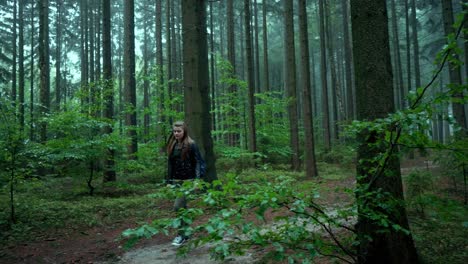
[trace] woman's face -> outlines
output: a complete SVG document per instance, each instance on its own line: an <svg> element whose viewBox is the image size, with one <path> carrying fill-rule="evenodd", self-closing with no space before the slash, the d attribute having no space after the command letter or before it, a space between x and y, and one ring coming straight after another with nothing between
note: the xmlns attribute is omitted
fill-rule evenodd
<svg viewBox="0 0 468 264"><path fill-rule="evenodd" d="M173 127L173 134L177 141L181 140L184 136L184 130L180 127Z"/></svg>

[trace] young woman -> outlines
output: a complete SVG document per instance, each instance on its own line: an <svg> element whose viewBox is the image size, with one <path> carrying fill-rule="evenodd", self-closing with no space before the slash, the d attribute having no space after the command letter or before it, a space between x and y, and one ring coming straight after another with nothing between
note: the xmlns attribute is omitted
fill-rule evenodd
<svg viewBox="0 0 468 264"><path fill-rule="evenodd" d="M194 140L190 138L188 128L185 122L181 121L178 121L173 124L172 136L169 141L167 146L168 160L168 171L166 181L167 184L181 185L186 180L190 180L202 178L205 172L205 163L200 153L199 149ZM174 209L176 212L183 208L187 208L187 200L185 194L175 200ZM174 240L172 244L176 246L182 245L189 238L180 231L178 235Z"/></svg>

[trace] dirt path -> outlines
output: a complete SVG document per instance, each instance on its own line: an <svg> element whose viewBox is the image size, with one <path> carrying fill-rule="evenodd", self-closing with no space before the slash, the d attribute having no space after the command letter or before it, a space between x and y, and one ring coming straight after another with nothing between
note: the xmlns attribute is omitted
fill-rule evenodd
<svg viewBox="0 0 468 264"><path fill-rule="evenodd" d="M255 262L253 254L247 254L243 256L235 256L223 261L215 261L210 258L209 250L209 246L204 246L191 251L186 257L178 256L177 253L177 247L175 247L169 243L165 243L137 249L126 252L118 261L102 262L95 262L101 264L144 264L152 263L153 264L194 264L229 263L238 264L251 263Z"/></svg>

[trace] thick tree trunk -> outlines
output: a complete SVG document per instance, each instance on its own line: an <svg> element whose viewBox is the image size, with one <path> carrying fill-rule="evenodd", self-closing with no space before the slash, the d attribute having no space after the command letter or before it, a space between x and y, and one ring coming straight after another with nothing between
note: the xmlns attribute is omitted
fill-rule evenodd
<svg viewBox="0 0 468 264"><path fill-rule="evenodd" d="M297 91L296 93L297 86L296 81L295 47L294 38L293 9L293 0L283 0L285 33L284 37L285 41L285 45L284 49L285 55L285 82L287 95L290 101L288 105L290 140L290 146L292 151L291 164L291 168L296 171L299 170L300 165L299 154L299 145L298 122Z"/></svg>
<svg viewBox="0 0 468 264"><path fill-rule="evenodd" d="M184 97L185 107L185 117L191 128L191 132L194 138L200 147L201 151L205 158L207 166L206 180L210 182L217 179L215 163L215 156L213 150L213 141L211 135L211 123L209 89L208 52L207 41L205 0L183 0L182 3L183 60L184 64L183 73L183 80L185 91Z"/></svg>
<svg viewBox="0 0 468 264"><path fill-rule="evenodd" d="M391 222L405 229L409 230L408 222L404 205L402 184L398 157L396 153L391 153L388 163L379 175L373 170L380 163L374 160L391 146L384 142L385 131L372 131L365 129L359 135L358 159L357 170L358 183L356 195L358 207L358 215L357 232L359 244L358 249L358 263L370 263L413 264L419 262L411 235L406 234L391 227L384 227L371 218L377 214L382 214ZM382 0L351 1L353 49L356 86L357 110L357 119L362 120L374 120L378 118L384 118L394 111L392 71L391 67L386 2ZM369 195L373 192L380 192L385 193L379 201L375 195ZM381 204L392 203L390 207Z"/></svg>
<svg viewBox="0 0 468 264"><path fill-rule="evenodd" d="M255 60L254 58L255 64L255 81L256 93L260 93L264 91L261 86L260 81L261 83L260 76L260 70L259 53L260 55L259 46L259 39L258 12L258 5L257 0L253 0L254 18L254 31L253 29L254 34L254 38L255 52L254 51Z"/></svg>
<svg viewBox="0 0 468 264"><path fill-rule="evenodd" d="M135 68L135 48L134 17L134 0L126 0L124 3L124 54L123 58L124 66L124 87L125 119L125 124L127 127L127 134L131 140L127 148L128 154L130 159L136 159L136 154L138 150L136 126L137 126L136 101L136 91Z"/></svg>
<svg viewBox="0 0 468 264"><path fill-rule="evenodd" d="M298 0L299 20L299 34L300 44L302 79L303 103L303 111L304 113L303 118L305 134L304 138L305 156L306 177L314 177L318 175L316 164L314 138L313 119L311 101L311 91L310 72L309 53L308 28L306 6L306 0Z"/></svg>

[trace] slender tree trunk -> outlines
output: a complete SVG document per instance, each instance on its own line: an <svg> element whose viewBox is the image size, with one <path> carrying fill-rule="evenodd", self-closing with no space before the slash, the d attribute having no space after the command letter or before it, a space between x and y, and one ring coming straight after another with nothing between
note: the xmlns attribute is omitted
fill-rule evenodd
<svg viewBox="0 0 468 264"><path fill-rule="evenodd" d="M155 24L156 28L155 32L156 32L155 40L156 38L156 50L157 70L156 75L157 73L157 88L159 100L158 111L158 115L160 127L158 131L159 131L160 137L161 140L165 141L166 133L165 124L166 126L166 118L164 112L165 91L164 80L164 71L163 56L162 33L162 0L156 0L156 22Z"/></svg>
<svg viewBox="0 0 468 264"><path fill-rule="evenodd" d="M395 0L390 0L392 19L393 43L395 54L395 67L397 74L396 73L397 85L396 90L398 95L396 100L398 109L403 109L403 104L402 100L404 92L403 76L401 59L400 48L399 33L398 28L396 8L395 4Z"/></svg>
<svg viewBox="0 0 468 264"><path fill-rule="evenodd" d="M269 62L268 53L268 38L267 21L266 0L263 0L262 5L262 16L263 36L263 70L264 68L263 82L264 90L266 91L270 91L269 74L269 69L268 60Z"/></svg>
<svg viewBox="0 0 468 264"><path fill-rule="evenodd" d="M299 170L300 165L299 156L299 145L298 122L297 94L296 91L297 84L296 83L296 75L295 52L294 34L293 13L293 0L283 0L285 33L284 37L285 41L285 68L286 70L284 75L287 94L290 101L288 106L290 137L290 146L292 151L291 164L292 169L296 171Z"/></svg>
<svg viewBox="0 0 468 264"><path fill-rule="evenodd" d="M352 78L352 59L351 42L349 34L349 0L341 0L341 4L343 12L342 22L343 26L343 38L344 58L345 76L346 98L346 111L347 115L346 118L348 121L353 120L355 116L354 109L354 92Z"/></svg>
<svg viewBox="0 0 468 264"><path fill-rule="evenodd" d="M457 123L462 129L459 136L466 136L468 133L468 128L466 119L465 106L463 103L452 102L453 115ZM454 33L454 29L452 26L454 23L453 15L452 0L442 0L444 27L445 34L448 35ZM462 85L461 71L460 67L454 65L454 63L450 63L449 72L450 83L456 85ZM463 100L463 92L457 92L452 95L454 100ZM455 54L453 59L457 60L460 58Z"/></svg>
<svg viewBox="0 0 468 264"><path fill-rule="evenodd" d="M418 32L417 26L418 22L416 14L416 0L411 0L411 15L412 35L413 49L415 73L415 81L416 89L420 87L421 85L420 63L419 47Z"/></svg>
<svg viewBox="0 0 468 264"><path fill-rule="evenodd" d="M401 231L397 231L391 227L385 228L386 232L382 232L382 226L371 218L377 213L384 214L387 219L405 229L409 230L408 222L404 205L402 184L398 157L396 152L391 153L387 164L381 176L373 170L380 163L375 161L375 157L383 154L390 146L384 143L376 143L384 140L385 132L391 131L371 131L367 129L363 129L358 136L360 141L357 166L358 188L357 195L358 213L357 234L359 243L358 250L358 263L366 263L417 264L418 260L412 237ZM392 72L389 43L386 1L382 0L351 1L351 11L353 34L353 50L355 70L357 107L357 119L362 120L374 120L378 118L384 118L394 110ZM379 191L386 194L379 198L370 193ZM392 207L378 207L391 202Z"/></svg>
<svg viewBox="0 0 468 264"><path fill-rule="evenodd" d="M256 138L255 105L255 99L254 97L255 87L253 58L252 47L251 29L250 24L251 24L250 5L250 0L244 0L244 13L245 21L244 19L245 27L244 31L245 35L245 44L247 64L248 102L248 125L249 129L248 136L249 140L248 141L249 151L253 152L257 152Z"/></svg>
<svg viewBox="0 0 468 264"><path fill-rule="evenodd" d="M166 56L167 64L166 68L167 74L167 86L168 92L167 92L169 102L172 98L173 86L171 82L172 78L173 78L172 73L172 45L171 38L172 40L171 31L171 27L174 25L171 25L171 11L170 13L171 8L170 7L173 2L172 0L167 0L166 3ZM172 124L173 122L172 117L169 117L169 123ZM166 110L171 110L166 108L170 107L172 110L172 106L165 106Z"/></svg>
<svg viewBox="0 0 468 264"><path fill-rule="evenodd" d="M328 64L330 65L331 81L331 94L332 104L331 108L332 113L330 121L333 125L330 128L330 133L334 140L338 140L338 106L339 88L337 79L336 68L337 63L335 58L336 58L335 52L336 52L334 41L333 37L331 36L332 26L330 19L329 19L332 15L330 9L331 9L329 1L325 0L324 2L325 8L325 28L326 32L325 36L328 50Z"/></svg>
<svg viewBox="0 0 468 264"><path fill-rule="evenodd" d="M148 40L148 19L144 19L144 24L143 29L144 29L143 58L143 74L144 78L143 85L143 94L144 92L143 98L144 120L143 124L144 128L144 140L146 143L149 139L150 125L150 103L149 105L150 100L149 85L150 85L149 80L149 73L148 69L149 65L148 59L149 61ZM146 13L146 9L145 8L145 17L149 17Z"/></svg>
<svg viewBox="0 0 468 264"><path fill-rule="evenodd" d="M306 6L306 0L298 0L299 20L299 24L300 28L299 33L300 43L302 79L303 101L303 109L304 113L303 118L305 134L304 139L305 157L306 177L314 177L318 175L316 164L315 153L314 138L313 119L311 101L311 91L310 72L309 53L308 28Z"/></svg>
<svg viewBox="0 0 468 264"><path fill-rule="evenodd" d="M80 44L81 42L80 51L80 59L81 66L80 64L81 76L81 88L82 92L81 97L82 111L85 111L89 102L88 89L88 76L87 74L88 70L87 41L87 8L88 10L87 4L87 0L81 0L80 3Z"/></svg>
<svg viewBox="0 0 468 264"><path fill-rule="evenodd" d="M256 91L259 93L264 91L265 90L261 88L260 72L259 51L259 37L258 14L258 7L257 0L253 0L254 16L254 24L255 26L253 31L255 32L254 38L255 52L254 51L255 60L254 58L255 64L255 83Z"/></svg>
<svg viewBox="0 0 468 264"><path fill-rule="evenodd" d="M19 17L19 34L18 39L19 37L18 54L19 70L18 74L19 80L18 92L19 99L18 97L19 105L19 122L21 131L24 131L25 119L25 106L24 108L25 100L25 78L24 59L25 61L24 54L24 8L25 4L24 1L19 1L19 9L18 13Z"/></svg>
<svg viewBox="0 0 468 264"><path fill-rule="evenodd" d="M31 23L31 36L30 57L30 131L29 136L31 141L34 141L34 136L35 132L34 127L35 127L34 120L34 53L34 48L35 22L34 18L35 16L35 9L34 0L31 4L31 19L30 17Z"/></svg>
<svg viewBox="0 0 468 264"><path fill-rule="evenodd" d="M109 121L109 125L106 126L104 132L105 133L110 135L113 131L112 125L111 125L114 118L114 93L112 73L112 62L111 39L111 0L102 0L102 18L103 34L102 38L103 56L103 73L104 87L103 92L104 112L104 117ZM104 173L103 182L116 181L116 174L114 166L115 164L114 160L115 154L115 150L112 148L108 148L104 168L105 166Z"/></svg>
<svg viewBox="0 0 468 264"><path fill-rule="evenodd" d="M327 60L326 44L325 40L326 40L325 32L326 34L325 19L324 4L324 0L319 0L320 32L320 39L321 61L321 71L322 93L322 105L323 119L322 121L324 137L324 144L326 151L330 150L331 146L331 140L329 115L328 90L327 69L327 65L326 58Z"/></svg>
<svg viewBox="0 0 468 264"><path fill-rule="evenodd" d="M209 1L210 13L210 65L210 77L211 99L212 97L211 105L212 103L211 111L213 112L212 117L212 123L213 121L212 127L216 129L216 111L215 113L216 107L216 97L215 93L216 89L215 84L215 65L214 44L214 35L213 14L213 2Z"/></svg>
<svg viewBox="0 0 468 264"><path fill-rule="evenodd" d="M125 0L124 5L124 54L123 58L124 62L124 82L125 90L124 94L125 110L125 123L128 135L131 141L127 147L128 154L130 159L136 159L136 154L138 150L137 135L136 128L137 130L136 97L135 63L135 48L134 17L134 0Z"/></svg>
<svg viewBox="0 0 468 264"><path fill-rule="evenodd" d="M232 67L232 78L234 78L236 73L236 58L234 26L234 17L233 0L227 0L226 17L227 15L227 57ZM227 140L229 146L237 146L239 143L239 133L229 133ZM239 124L227 124L225 129L239 131ZM231 84L228 89L229 93L234 94L237 92L237 87L233 84ZM236 114L232 111L227 112L228 120L232 120L232 117Z"/></svg>
<svg viewBox="0 0 468 264"><path fill-rule="evenodd" d="M11 98L15 105L16 105L17 95L17 59L17 26L18 22L17 15L17 0L14 0L13 5L13 13L12 42L12 72L11 76L12 76Z"/></svg>
<svg viewBox="0 0 468 264"><path fill-rule="evenodd" d="M406 24L405 22L406 29L405 27L406 37L406 62L407 80L407 84L405 89L404 90L403 98L405 98L411 90L412 85L411 84L412 75L411 72L411 47L410 30L409 9L408 1L411 1L409 0L404 0L405 2L405 18ZM405 99L404 99L404 101L405 109L409 104L409 102Z"/></svg>
<svg viewBox="0 0 468 264"><path fill-rule="evenodd" d="M192 134L200 147L207 164L207 170L205 179L210 182L217 179L215 163L215 156L213 150L213 141L211 135L211 123L209 89L208 53L206 25L206 4L205 0L182 0L183 54L183 66L185 94L184 93L185 109L185 114L186 118L190 124Z"/></svg>
<svg viewBox="0 0 468 264"><path fill-rule="evenodd" d="M40 5L40 29L39 52L40 50L39 64L41 76L40 81L40 102L41 106L40 109L41 116L43 117L49 112L50 106L50 83L49 48L49 26L48 10L49 0L41 0ZM41 142L47 142L47 122L42 121L40 125L40 138Z"/></svg>
<svg viewBox="0 0 468 264"><path fill-rule="evenodd" d="M63 4L61 0L56 0L57 9L56 16L56 55L55 53L56 61L55 68L56 72L55 76L56 80L55 85L55 108L58 112L60 110L61 96L62 93L61 88L61 62L62 30L62 4Z"/></svg>

